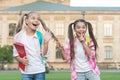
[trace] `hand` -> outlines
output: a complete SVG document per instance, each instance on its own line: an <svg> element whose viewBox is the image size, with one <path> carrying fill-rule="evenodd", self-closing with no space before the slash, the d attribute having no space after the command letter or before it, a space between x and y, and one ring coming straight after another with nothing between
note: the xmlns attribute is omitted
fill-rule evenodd
<svg viewBox="0 0 120 80"><path fill-rule="evenodd" d="M59 41L58 42L57 40L56 45L59 49L63 49L63 47Z"/></svg>
<svg viewBox="0 0 120 80"><path fill-rule="evenodd" d="M84 42L84 38L85 40L84 35L81 31L81 33L77 33L78 37L78 39L82 42Z"/></svg>
<svg viewBox="0 0 120 80"><path fill-rule="evenodd" d="M52 36L50 32L48 31L47 31L44 36L44 42L47 43L48 43Z"/></svg>
<svg viewBox="0 0 120 80"><path fill-rule="evenodd" d="M24 65L28 65L28 58L27 60L26 55L23 59L22 57L22 62Z"/></svg>

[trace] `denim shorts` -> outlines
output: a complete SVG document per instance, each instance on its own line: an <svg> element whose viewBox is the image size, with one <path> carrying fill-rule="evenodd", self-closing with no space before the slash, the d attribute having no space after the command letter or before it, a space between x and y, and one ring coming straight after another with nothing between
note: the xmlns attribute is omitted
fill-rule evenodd
<svg viewBox="0 0 120 80"><path fill-rule="evenodd" d="M20 80L45 80L45 72L41 73L33 74L22 74L22 79Z"/></svg>
<svg viewBox="0 0 120 80"><path fill-rule="evenodd" d="M96 75L91 69L90 71L84 72L77 72L77 76L76 80L100 80L100 76Z"/></svg>

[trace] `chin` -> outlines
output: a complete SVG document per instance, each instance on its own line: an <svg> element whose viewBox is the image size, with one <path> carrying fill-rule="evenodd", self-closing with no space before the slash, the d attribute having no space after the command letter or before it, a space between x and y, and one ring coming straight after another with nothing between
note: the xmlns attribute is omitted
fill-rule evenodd
<svg viewBox="0 0 120 80"><path fill-rule="evenodd" d="M33 31L36 31L36 28L32 28Z"/></svg>

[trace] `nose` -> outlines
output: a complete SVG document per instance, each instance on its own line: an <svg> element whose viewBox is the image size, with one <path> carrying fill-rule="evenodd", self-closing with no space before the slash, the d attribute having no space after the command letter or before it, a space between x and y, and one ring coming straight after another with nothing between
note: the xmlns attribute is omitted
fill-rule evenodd
<svg viewBox="0 0 120 80"><path fill-rule="evenodd" d="M37 23L39 23L41 22L37 19L35 19L36 24Z"/></svg>
<svg viewBox="0 0 120 80"><path fill-rule="evenodd" d="M80 33L85 31L81 28L79 29Z"/></svg>
<svg viewBox="0 0 120 80"><path fill-rule="evenodd" d="M81 28L78 30L82 31L84 29Z"/></svg>

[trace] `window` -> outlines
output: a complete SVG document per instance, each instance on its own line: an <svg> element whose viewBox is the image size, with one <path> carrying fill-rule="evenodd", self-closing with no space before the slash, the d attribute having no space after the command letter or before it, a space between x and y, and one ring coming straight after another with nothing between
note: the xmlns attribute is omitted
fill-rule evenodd
<svg viewBox="0 0 120 80"><path fill-rule="evenodd" d="M105 46L104 50L105 54L105 58L107 59L112 58L112 47L110 46Z"/></svg>
<svg viewBox="0 0 120 80"><path fill-rule="evenodd" d="M56 35L64 35L64 23L60 22L62 23L56 23Z"/></svg>
<svg viewBox="0 0 120 80"><path fill-rule="evenodd" d="M104 25L104 36L112 36L112 24L107 23L105 24Z"/></svg>
<svg viewBox="0 0 120 80"><path fill-rule="evenodd" d="M9 26L9 36L13 36L15 31L16 25L16 23L10 23Z"/></svg>

